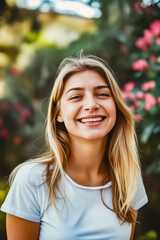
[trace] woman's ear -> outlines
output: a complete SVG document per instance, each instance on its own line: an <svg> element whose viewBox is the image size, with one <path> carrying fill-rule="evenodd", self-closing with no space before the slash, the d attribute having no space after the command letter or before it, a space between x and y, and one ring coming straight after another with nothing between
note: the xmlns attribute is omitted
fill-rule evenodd
<svg viewBox="0 0 160 240"><path fill-rule="evenodd" d="M57 119L58 122L63 122L63 118L62 117L60 114L58 114Z"/></svg>

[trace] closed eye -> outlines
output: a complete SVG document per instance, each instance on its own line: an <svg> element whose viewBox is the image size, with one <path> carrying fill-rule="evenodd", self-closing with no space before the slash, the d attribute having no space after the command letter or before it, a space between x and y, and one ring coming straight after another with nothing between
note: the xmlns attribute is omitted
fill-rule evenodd
<svg viewBox="0 0 160 240"><path fill-rule="evenodd" d="M79 99L83 98L79 95L75 95L75 96L70 97L70 100L73 100Z"/></svg>
<svg viewBox="0 0 160 240"><path fill-rule="evenodd" d="M109 94L105 93L100 93L96 95L100 96L105 97L109 96Z"/></svg>

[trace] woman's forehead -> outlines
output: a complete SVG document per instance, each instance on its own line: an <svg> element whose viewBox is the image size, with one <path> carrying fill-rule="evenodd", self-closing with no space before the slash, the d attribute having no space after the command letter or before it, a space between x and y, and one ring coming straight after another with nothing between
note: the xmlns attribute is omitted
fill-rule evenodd
<svg viewBox="0 0 160 240"><path fill-rule="evenodd" d="M67 90L69 88L74 87L72 88L81 87L93 86L100 85L108 85L107 82L103 76L98 72L94 70L87 70L79 72L78 72L71 75L66 81L64 85L64 89Z"/></svg>

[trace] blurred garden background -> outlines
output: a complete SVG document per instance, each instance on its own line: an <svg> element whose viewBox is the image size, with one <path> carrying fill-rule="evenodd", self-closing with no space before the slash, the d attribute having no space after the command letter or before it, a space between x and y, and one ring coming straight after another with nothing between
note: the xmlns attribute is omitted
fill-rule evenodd
<svg viewBox="0 0 160 240"><path fill-rule="evenodd" d="M114 71L119 80L123 95L126 100L135 113L137 121L137 130L139 142L139 148L143 172L144 181L149 199L149 203L139 212L141 223L136 225L135 240L160 240L160 1L154 0L81 0L77 1L57 0L0 0L0 206L4 200L9 188L7 181L9 175L14 167L44 150L44 131L47 105L57 68L63 58L75 54L82 49L87 53L96 55L107 61ZM0 211L0 239L6 240L5 225L5 214Z"/></svg>

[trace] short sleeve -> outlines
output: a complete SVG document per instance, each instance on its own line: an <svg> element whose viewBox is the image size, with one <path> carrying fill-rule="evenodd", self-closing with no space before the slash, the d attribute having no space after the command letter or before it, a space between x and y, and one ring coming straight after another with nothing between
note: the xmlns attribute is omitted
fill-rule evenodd
<svg viewBox="0 0 160 240"><path fill-rule="evenodd" d="M142 178L139 175L137 179L138 183L137 190L132 203L132 206L134 210L138 210L139 209L143 206L148 202L148 199L145 189Z"/></svg>
<svg viewBox="0 0 160 240"><path fill-rule="evenodd" d="M8 213L27 220L36 222L40 222L40 209L38 195L38 186L39 184L37 180L37 175L35 169L34 171L35 165L33 164L24 164L17 173L13 183L5 200L2 206L1 207L1 211Z"/></svg>

